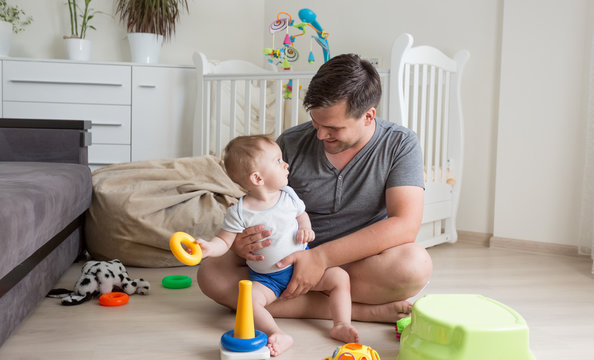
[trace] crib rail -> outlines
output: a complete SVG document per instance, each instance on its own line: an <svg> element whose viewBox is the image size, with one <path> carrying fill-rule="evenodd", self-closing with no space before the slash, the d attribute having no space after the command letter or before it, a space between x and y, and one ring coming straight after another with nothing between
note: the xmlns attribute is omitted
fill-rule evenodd
<svg viewBox="0 0 594 360"><path fill-rule="evenodd" d="M392 120L399 117L403 125L416 132L422 148L425 174L425 203L421 230L417 238L425 246L431 246L446 241L454 242L457 238L456 227L456 215L459 201L462 175L463 153L463 122L460 95L460 81L464 66L470 55L466 50L459 51L454 58L450 58L434 47L424 46L412 47L413 39L410 34L403 34L395 42L392 49L390 83L392 90L390 98Z"/></svg>
<svg viewBox="0 0 594 360"><path fill-rule="evenodd" d="M294 73L244 74L234 76L218 74L208 74L204 76L202 126L202 143L201 154L212 154L219 157L226 143L235 136L255 133L272 134L275 138L286 128L297 125L303 109L300 103L299 88L307 86L314 73ZM208 135L213 133L210 127L214 127L214 136ZM216 142L211 145L211 139ZM225 102L228 97L229 101Z"/></svg>
<svg viewBox="0 0 594 360"><path fill-rule="evenodd" d="M469 55L466 51L459 52L453 60L435 48L427 46L412 47L412 36L400 36L393 46L390 82L394 89L390 97L390 103L394 105L394 112L390 114L400 119L402 125L414 131L419 139L423 153L426 183L440 183L453 185L454 181L460 181L463 143L463 135L459 82L463 67Z"/></svg>
<svg viewBox="0 0 594 360"><path fill-rule="evenodd" d="M245 65L241 62L228 66L228 64L221 64L213 69L208 69L208 62L203 54L196 54L194 60L198 73L198 84L202 84L197 91L198 103L195 122L194 145L194 156L210 154L220 157L227 142L238 135L248 135L254 133L269 134L276 138L286 129L310 119L302 104L303 96L315 72L275 72L253 67L245 71L229 73L217 73L217 67L221 66L238 70ZM389 90L388 83L389 71L379 70L383 85L384 94L378 108L378 117L387 114L387 95Z"/></svg>
<svg viewBox="0 0 594 360"><path fill-rule="evenodd" d="M404 64L404 80L402 90L406 106L404 110L403 125L409 127L418 135L424 154L424 166L426 173L426 177L432 181L446 182L446 176L449 169L448 158L448 144L450 85L450 80L452 73L436 66L425 64Z"/></svg>

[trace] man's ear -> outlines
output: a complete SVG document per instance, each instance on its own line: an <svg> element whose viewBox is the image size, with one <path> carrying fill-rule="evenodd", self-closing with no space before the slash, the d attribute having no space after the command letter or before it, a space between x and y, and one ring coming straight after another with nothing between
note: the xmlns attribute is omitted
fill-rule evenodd
<svg viewBox="0 0 594 360"><path fill-rule="evenodd" d="M375 107L372 107L368 109L364 115L365 126L366 125L370 125L375 118L376 114L376 110Z"/></svg>
<svg viewBox="0 0 594 360"><path fill-rule="evenodd" d="M254 185L262 185L263 183L263 179L259 173L260 172L254 172L249 175L250 182Z"/></svg>

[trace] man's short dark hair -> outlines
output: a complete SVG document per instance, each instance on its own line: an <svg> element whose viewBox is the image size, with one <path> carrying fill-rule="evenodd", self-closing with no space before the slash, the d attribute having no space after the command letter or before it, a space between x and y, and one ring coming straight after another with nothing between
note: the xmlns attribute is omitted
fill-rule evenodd
<svg viewBox="0 0 594 360"><path fill-rule="evenodd" d="M371 107L377 107L380 100L382 91L380 76L372 64L355 54L344 54L334 57L320 67L318 71L311 81L304 99L304 106L307 111L318 108L325 108L346 100L346 115L350 117L359 118Z"/></svg>

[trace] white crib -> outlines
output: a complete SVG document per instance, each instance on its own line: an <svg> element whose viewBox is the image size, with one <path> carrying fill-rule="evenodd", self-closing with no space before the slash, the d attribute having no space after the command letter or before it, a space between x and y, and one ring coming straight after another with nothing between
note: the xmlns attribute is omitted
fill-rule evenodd
<svg viewBox="0 0 594 360"><path fill-rule="evenodd" d="M378 117L406 126L417 133L423 150L425 174L425 199L423 219L417 242L426 247L457 240L456 219L462 176L463 152L463 121L460 96L460 83L464 66L470 54L462 49L452 59L435 48L427 46L412 47L413 37L409 34L401 34L393 44L389 70L378 70L382 79L383 93L377 112ZM302 99L314 72L278 72L273 69L265 69L241 60L224 61L217 64L209 63L205 55L201 53L195 53L193 58L197 72L197 100L194 127L194 156L212 154L219 157L227 142L235 136L259 133L278 135L287 128L310 120L303 107ZM290 80L292 85L292 92L286 87Z"/></svg>

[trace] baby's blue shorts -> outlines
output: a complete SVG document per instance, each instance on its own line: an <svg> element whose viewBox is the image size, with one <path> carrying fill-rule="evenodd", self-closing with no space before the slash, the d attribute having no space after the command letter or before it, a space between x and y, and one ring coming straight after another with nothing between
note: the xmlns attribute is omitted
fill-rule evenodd
<svg viewBox="0 0 594 360"><path fill-rule="evenodd" d="M292 276L293 272L293 265L277 272L262 274L249 269L251 281L256 281L264 285L272 290L275 294L278 299L281 293L285 290Z"/></svg>

